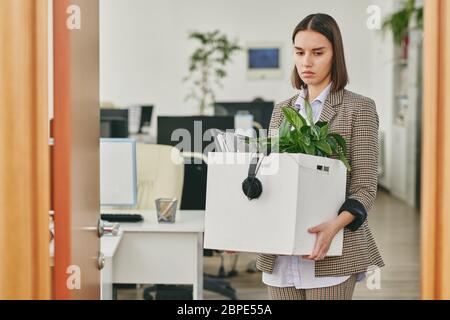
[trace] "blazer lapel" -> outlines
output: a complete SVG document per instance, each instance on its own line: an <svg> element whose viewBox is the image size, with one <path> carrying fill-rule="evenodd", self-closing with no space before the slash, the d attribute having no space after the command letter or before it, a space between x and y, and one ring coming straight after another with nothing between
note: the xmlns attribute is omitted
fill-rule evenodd
<svg viewBox="0 0 450 320"><path fill-rule="evenodd" d="M341 91L334 92L330 92L324 104L324 106L321 115L319 119L320 122L330 122L334 117L336 113L338 107L342 104L344 92L344 90L339 90Z"/></svg>
<svg viewBox="0 0 450 320"><path fill-rule="evenodd" d="M290 106L295 108L295 104L298 99L298 98L300 94L296 94L291 100L290 102Z"/></svg>
<svg viewBox="0 0 450 320"><path fill-rule="evenodd" d="M344 89L336 92L330 92L324 104L319 121L322 122L330 122L334 117L336 113L337 109L342 103L344 94ZM296 94L290 101L288 105L295 108L295 104L300 94ZM279 120L278 127L279 127L284 119L284 115L281 111L281 116Z"/></svg>

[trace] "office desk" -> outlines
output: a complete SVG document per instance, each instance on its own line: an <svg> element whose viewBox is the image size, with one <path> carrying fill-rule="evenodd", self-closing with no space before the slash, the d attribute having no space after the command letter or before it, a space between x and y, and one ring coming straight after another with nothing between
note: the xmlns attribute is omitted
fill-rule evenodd
<svg viewBox="0 0 450 320"><path fill-rule="evenodd" d="M103 236L101 240L101 251L104 255L105 259L105 263L104 267L101 271L101 300L113 300L113 283L114 279L113 270L113 260L118 247L121 241L123 236L123 232L121 230L117 236L107 235Z"/></svg>
<svg viewBox="0 0 450 320"><path fill-rule="evenodd" d="M117 210L101 210L110 213L136 213L144 216L144 221L140 223L121 223L120 240L116 247L108 268L108 260L102 278L102 288L106 294L102 296L107 300L110 296L110 282L120 284L130 283L145 284L193 284L193 299L202 299L203 295L203 243L204 221L204 211L178 211L175 224L158 224L155 211ZM102 248L115 247L111 242L115 238L104 236L102 240ZM111 255L104 252L105 256Z"/></svg>

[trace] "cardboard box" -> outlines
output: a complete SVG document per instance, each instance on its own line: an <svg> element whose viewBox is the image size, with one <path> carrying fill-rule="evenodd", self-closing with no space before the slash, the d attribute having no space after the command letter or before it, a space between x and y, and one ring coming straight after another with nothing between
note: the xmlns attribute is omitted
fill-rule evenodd
<svg viewBox="0 0 450 320"><path fill-rule="evenodd" d="M205 223L204 247L210 249L278 254L283 255L308 255L312 253L317 235L308 233L307 229L333 219L338 215L338 210L345 200L346 182L346 168L342 162L338 160L301 154L273 153L263 158L257 177L262 182L263 192L259 198L250 201L242 191L242 183L248 176L249 166L255 154L243 153L209 153ZM335 237L329 249L328 256L342 255L343 229Z"/></svg>

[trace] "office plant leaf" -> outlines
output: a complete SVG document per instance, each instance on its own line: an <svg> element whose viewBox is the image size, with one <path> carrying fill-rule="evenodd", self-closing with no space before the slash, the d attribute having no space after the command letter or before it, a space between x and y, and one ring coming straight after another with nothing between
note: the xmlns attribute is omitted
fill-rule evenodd
<svg viewBox="0 0 450 320"><path fill-rule="evenodd" d="M215 102L216 92L217 88L223 88L222 81L227 75L226 68L227 64L231 62L231 58L235 53L241 49L237 42L229 40L225 34L221 34L220 30L216 30L211 32L193 32L189 33L189 39L193 40L198 43L198 46L190 56L189 73L182 81L191 80L193 85L189 93L186 97L186 100L194 100L198 102L200 114L204 114L206 107Z"/></svg>
<svg viewBox="0 0 450 320"><path fill-rule="evenodd" d="M308 101L305 101L306 112L309 119L307 122L297 109L290 106L281 107L284 117L279 128L279 136L270 138L248 139L249 142L257 142L260 150L266 150L270 145L272 152L289 153L301 153L315 156L328 157L335 157L341 160L349 171L351 171L350 165L347 159L346 142L344 138L338 134L329 132L330 125L326 122L318 122L314 125L312 113L312 109Z"/></svg>
<svg viewBox="0 0 450 320"><path fill-rule="evenodd" d="M302 117L298 117L298 111L293 108L287 108L283 110L285 117L286 121L290 124L297 130L301 130L301 129L306 123Z"/></svg>

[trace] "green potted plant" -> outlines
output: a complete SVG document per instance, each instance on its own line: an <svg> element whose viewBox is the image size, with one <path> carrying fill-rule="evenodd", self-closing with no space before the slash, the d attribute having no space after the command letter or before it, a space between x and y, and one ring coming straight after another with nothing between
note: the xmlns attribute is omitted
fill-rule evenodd
<svg viewBox="0 0 450 320"><path fill-rule="evenodd" d="M410 28L410 23L411 19L415 16L416 20L416 28L423 29L423 7L415 7L415 0L408 0L404 2L404 7L399 10L388 17L385 20L382 27L383 31L390 29L393 33L394 41L397 45L402 45L408 35Z"/></svg>
<svg viewBox="0 0 450 320"><path fill-rule="evenodd" d="M186 100L196 100L199 104L199 108L200 114L204 114L206 107L214 103L215 99L215 92L214 84L222 88L221 80L227 76L225 67L231 60L231 56L237 51L241 50L236 41L230 41L227 36L217 31L203 33L199 32L191 32L188 38L200 42L200 46L196 49L190 57L189 75L182 80L185 81L192 80L194 85L192 87L190 93L186 96Z"/></svg>
<svg viewBox="0 0 450 320"><path fill-rule="evenodd" d="M300 153L315 156L328 157L337 156L344 164L349 172L351 168L347 159L346 146L346 141L341 135L333 133L329 133L329 124L326 122L318 122L314 125L312 108L309 102L305 99L305 105L308 122L295 108L289 106L282 107L282 111L285 117L279 129L279 136L274 138L247 139L250 142L257 142L259 148L270 148L281 153Z"/></svg>

